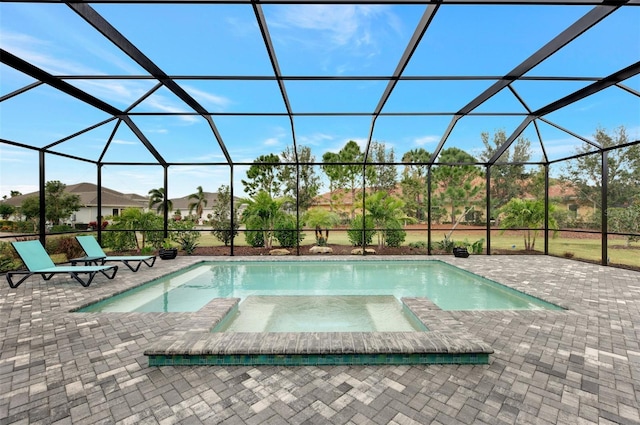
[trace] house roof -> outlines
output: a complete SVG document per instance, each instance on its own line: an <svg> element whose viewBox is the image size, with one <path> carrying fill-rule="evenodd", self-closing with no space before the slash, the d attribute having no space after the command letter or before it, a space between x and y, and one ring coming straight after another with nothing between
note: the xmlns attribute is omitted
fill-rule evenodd
<svg viewBox="0 0 640 425"><path fill-rule="evenodd" d="M549 186L549 196L552 200L554 198L575 199L577 195L577 189L572 183L559 180L553 180ZM339 189L332 192L327 192L317 196L314 200L314 205L319 206L326 206L330 204L330 200L332 196L336 196L340 200L339 204L343 206L351 206L352 200L350 190ZM395 189L391 191L391 195L399 197L402 197L402 185L397 185ZM476 177L471 184L475 186L485 184L485 177ZM527 192L523 192L522 197L526 199L533 199L536 197L532 194ZM441 189L434 186L433 195L437 194ZM476 200L484 196L481 192L476 198ZM370 193L370 189L367 189L367 193Z"/></svg>
<svg viewBox="0 0 640 425"><path fill-rule="evenodd" d="M148 198L135 194L125 194L108 188L102 187L102 207L134 207L138 208L148 206ZM90 183L83 182L77 184L67 185L65 189L66 193L78 195L80 198L80 203L86 207L98 206L98 190L97 185ZM19 206L29 197L39 196L39 191L29 193L12 197L2 201L10 205Z"/></svg>
<svg viewBox="0 0 640 425"><path fill-rule="evenodd" d="M174 211L180 209L184 213L188 213L189 208L189 204L196 201L193 199L189 199L189 195L178 198L171 199L172 205ZM207 203L205 208L210 209L217 203L218 195L217 193L207 192L203 192L205 196Z"/></svg>

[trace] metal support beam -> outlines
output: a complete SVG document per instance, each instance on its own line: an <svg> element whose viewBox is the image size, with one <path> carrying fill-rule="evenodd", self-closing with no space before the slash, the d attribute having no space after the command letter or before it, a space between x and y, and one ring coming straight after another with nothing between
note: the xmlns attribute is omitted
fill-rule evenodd
<svg viewBox="0 0 640 425"><path fill-rule="evenodd" d="M102 211L101 213L102 207L102 165L98 163L97 167L97 212L96 222L97 224L97 239L99 244L102 244Z"/></svg>
<svg viewBox="0 0 640 425"><path fill-rule="evenodd" d="M67 2L66 4L88 23L126 54L192 109L208 121L214 131L215 125L205 108L201 106L198 102L170 77L165 73L149 58L145 55L132 43L87 3L71 3ZM219 144L229 163L231 163L231 159L217 130L213 132Z"/></svg>
<svg viewBox="0 0 640 425"><path fill-rule="evenodd" d="M377 118L381 113L383 108L414 53L432 21L440 5L439 3L427 5L426 9L417 25L415 30L402 55L373 113L374 118L372 124L370 133L365 150L365 163L372 139L373 127Z"/></svg>
<svg viewBox="0 0 640 425"><path fill-rule="evenodd" d="M604 266L609 264L608 251L608 217L607 213L608 207L608 174L609 176L608 167L608 151L601 151L601 170L602 174L601 179L601 250L601 262Z"/></svg>
<svg viewBox="0 0 640 425"><path fill-rule="evenodd" d="M275 52L268 28L266 19L261 6L257 1L252 0L253 9L264 41L268 56L272 66L274 73L289 119L292 130L292 141L295 159L298 163L297 141L296 143L295 128L293 118L293 113L287 93L282 74L277 60L277 56Z"/></svg>
<svg viewBox="0 0 640 425"><path fill-rule="evenodd" d="M492 220L491 211L491 166L487 164L486 167L485 177L486 183L486 246L486 255L491 255L491 218Z"/></svg>
<svg viewBox="0 0 640 425"><path fill-rule="evenodd" d="M126 116L122 119L125 123L138 138L147 149L152 155L163 167L167 165L166 161L164 159L161 155L155 148L151 142L147 139L145 135L131 119L130 117Z"/></svg>
<svg viewBox="0 0 640 425"><path fill-rule="evenodd" d="M121 116L123 112L99 99L94 97L72 85L21 59L9 52L0 48L0 62L1 62L44 83L65 93L85 103L103 111L113 116Z"/></svg>
<svg viewBox="0 0 640 425"><path fill-rule="evenodd" d="M609 87L613 86L620 82L639 74L640 74L640 61L625 68L568 95L545 106L532 113L537 117L543 116L583 99Z"/></svg>
<svg viewBox="0 0 640 425"><path fill-rule="evenodd" d="M163 237L165 238L169 237L168 229L169 213L168 203L169 203L168 178L168 165L163 165L163 185L164 189L163 210Z"/></svg>
<svg viewBox="0 0 640 425"><path fill-rule="evenodd" d="M230 225L231 237L230 252L230 256L234 256L235 234L235 207L236 209L234 194L234 165L229 163L230 169L230 186L229 184L231 204L230 209Z"/></svg>
<svg viewBox="0 0 640 425"><path fill-rule="evenodd" d="M440 141L438 145L433 152L429 161L430 164L433 164L443 148L445 143L458 121L462 116L460 115L454 115L447 128L442 136Z"/></svg>
<svg viewBox="0 0 640 425"><path fill-rule="evenodd" d="M529 124L533 121L534 117L528 115L507 139L494 153L492 157L488 160L488 164L492 165L508 150L511 145L522 133Z"/></svg>
<svg viewBox="0 0 640 425"><path fill-rule="evenodd" d="M45 191L46 181L45 156L44 150L40 150L39 153L39 223L38 227L39 239L43 246L45 246L46 240L46 195Z"/></svg>
<svg viewBox="0 0 640 425"><path fill-rule="evenodd" d="M500 80L495 83L462 108L457 114L464 116L469 113L496 94L513 81L518 79L589 29L608 16L621 6L627 1L620 1L612 5L608 4L598 6L592 9L578 20L517 66Z"/></svg>
<svg viewBox="0 0 640 425"><path fill-rule="evenodd" d="M431 222L432 218L431 211L432 189L432 178L431 165L429 165L427 171L427 233L427 254L431 255L432 234Z"/></svg>
<svg viewBox="0 0 640 425"><path fill-rule="evenodd" d="M549 177L549 169L548 164L544 164L544 184L545 188L544 203L544 254L547 255L549 254L549 199L549 184L550 186Z"/></svg>

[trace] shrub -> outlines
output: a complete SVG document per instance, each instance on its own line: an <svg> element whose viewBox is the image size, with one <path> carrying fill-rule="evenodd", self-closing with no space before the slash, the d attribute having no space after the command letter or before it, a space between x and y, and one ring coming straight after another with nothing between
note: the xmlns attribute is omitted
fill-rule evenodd
<svg viewBox="0 0 640 425"><path fill-rule="evenodd" d="M50 230L50 233L67 233L72 232L75 230L73 228L67 225L53 225Z"/></svg>
<svg viewBox="0 0 640 425"><path fill-rule="evenodd" d="M264 239L263 232L258 230L254 230L248 229L245 233L245 239L248 244L253 247L263 247L264 245Z"/></svg>
<svg viewBox="0 0 640 425"><path fill-rule="evenodd" d="M365 246L371 244L375 232L374 228L375 228L373 220L370 216L366 216L365 221L364 242L363 239L363 227L362 229L363 220L362 215L357 215L351 222L347 234L349 240L353 246Z"/></svg>
<svg viewBox="0 0 640 425"><path fill-rule="evenodd" d="M406 232L399 223L388 224L389 227L383 231L384 239L387 246L392 247L400 247L405 240L406 236Z"/></svg>
<svg viewBox="0 0 640 425"><path fill-rule="evenodd" d="M137 248L136 240L136 236L134 231L112 231L103 233L102 238L104 246L112 249L115 251L123 251L132 250Z"/></svg>
<svg viewBox="0 0 640 425"><path fill-rule="evenodd" d="M482 254L484 241L484 238L481 238L473 243L471 246L472 252L474 254Z"/></svg>
<svg viewBox="0 0 640 425"><path fill-rule="evenodd" d="M232 232L231 227L231 220L228 219L214 220L209 221L214 228L211 232L216 239L228 246L233 238L238 235L238 229L240 225L239 220L234 220L234 228Z"/></svg>
<svg viewBox="0 0 640 425"><path fill-rule="evenodd" d="M297 231L296 221L294 217L285 215L278 220L275 225L274 236L282 248L290 248L296 246L299 242L303 240L305 235Z"/></svg>
<svg viewBox="0 0 640 425"><path fill-rule="evenodd" d="M17 221L13 223L13 231L17 233L35 233L37 230L37 225L38 224L33 221Z"/></svg>
<svg viewBox="0 0 640 425"><path fill-rule="evenodd" d="M261 222L259 218L251 217L245 220L246 226L245 239L248 244L253 247L265 247L264 232L261 228Z"/></svg>
<svg viewBox="0 0 640 425"><path fill-rule="evenodd" d="M444 251L447 253L452 253L455 245L455 242L449 236L445 235L444 239L441 241L437 243L438 250L439 249Z"/></svg>
<svg viewBox="0 0 640 425"><path fill-rule="evenodd" d="M173 231L171 234L171 239L179 244L182 250L184 250L190 256L198 245L197 241L201 236L199 231L195 230L195 223L190 220L182 220L180 221L174 221L170 226ZM163 241L161 237L161 232L153 232L158 233L157 237L159 237L158 242L158 247L162 245Z"/></svg>
<svg viewBox="0 0 640 425"><path fill-rule="evenodd" d="M59 237L51 237L47 238L46 243L46 249L48 253L52 255L57 254L64 254L68 260L74 258L85 256L84 252L74 237L66 236L61 236Z"/></svg>
<svg viewBox="0 0 640 425"><path fill-rule="evenodd" d="M10 243L6 242L0 242L0 272L5 272L19 269L22 264Z"/></svg>

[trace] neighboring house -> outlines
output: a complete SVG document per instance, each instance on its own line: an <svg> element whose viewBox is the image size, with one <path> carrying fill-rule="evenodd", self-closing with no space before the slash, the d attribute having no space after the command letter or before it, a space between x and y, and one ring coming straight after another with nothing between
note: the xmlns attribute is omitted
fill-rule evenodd
<svg viewBox="0 0 640 425"><path fill-rule="evenodd" d="M79 183L77 184L67 185L65 191L66 193L78 195L82 206L79 211L73 214L67 219L62 221L66 224L87 224L98 220L98 194L97 185L89 183ZM138 208L142 210L148 209L148 198L137 194L125 194L108 188L102 187L102 207L101 211L103 218L110 216L118 216L125 208ZM26 198L39 196L39 191L13 197L0 201L18 208Z"/></svg>
<svg viewBox="0 0 640 425"><path fill-rule="evenodd" d="M172 211L173 217L179 209L181 217L186 217L190 215L195 216L196 214L195 207L189 214L189 205L197 201L194 199L189 199L189 195L183 197L170 199L172 203ZM204 224L209 218L218 202L218 194L210 192L203 192L207 201L207 205L204 207L202 216L199 224ZM241 199L237 197L234 197L234 205L238 208L240 208L238 217L244 209L244 206L239 205Z"/></svg>
<svg viewBox="0 0 640 425"><path fill-rule="evenodd" d="M575 187L571 183L559 181L553 181L549 187L549 200L557 205L557 209L571 211L576 217L587 218L593 213L594 209L593 205L586 204L578 200L577 191ZM331 210L331 201L333 198L333 211L346 218L348 217L352 208L352 196L350 190L339 189L333 192L328 192L317 196L314 200L312 208L320 208L328 211ZM483 189L473 200L476 205L476 212L480 215L480 219L484 219L484 211L483 206L485 193ZM361 190L357 188L356 201L356 205L354 209L356 214L361 213L362 207L362 201ZM391 193L394 196L402 198L402 189L399 184ZM483 177L478 177L473 182L474 185L484 185L485 181ZM525 192L520 196L524 199L535 199L534 195ZM437 196L438 189L435 189L434 196ZM451 206L444 206L448 211Z"/></svg>

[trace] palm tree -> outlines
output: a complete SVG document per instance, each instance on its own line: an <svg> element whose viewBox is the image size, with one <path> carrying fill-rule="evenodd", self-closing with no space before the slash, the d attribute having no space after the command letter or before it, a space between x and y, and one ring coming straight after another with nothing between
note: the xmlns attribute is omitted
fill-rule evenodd
<svg viewBox="0 0 640 425"><path fill-rule="evenodd" d="M272 247L273 234L277 219L283 215L282 207L287 199L274 199L265 191L260 191L254 197L254 199L245 199L241 202L247 205L242 217L242 222L246 224L247 230L262 230L264 245L267 249Z"/></svg>
<svg viewBox="0 0 640 425"><path fill-rule="evenodd" d="M164 214L165 202L165 188L159 188L157 189L153 189L148 192L150 197L149 202L149 207L150 209L157 205L156 210L157 214ZM166 203L168 212L172 212L172 201L167 199Z"/></svg>
<svg viewBox="0 0 640 425"><path fill-rule="evenodd" d="M340 220L338 214L319 208L312 208L307 210L303 217L303 220L306 225L315 229L316 240L318 245L321 246L326 245L329 234L329 228L336 226Z"/></svg>
<svg viewBox="0 0 640 425"><path fill-rule="evenodd" d="M378 247L383 247L385 243L385 239L389 229L402 229L402 220L404 217L403 209L405 204L402 200L389 195L384 191L379 191L366 198L365 203L365 208L373 221L375 226L378 230Z"/></svg>
<svg viewBox="0 0 640 425"><path fill-rule="evenodd" d="M524 230L524 244L525 250L530 251L534 250L536 238L540 228L544 227L545 213L545 205L543 200L536 200L512 198L507 204L500 208L500 211L503 216L501 223L501 233L508 229L513 229ZM554 204L549 204L548 214L549 228L555 231L558 227L557 221L551 214L555 209Z"/></svg>
<svg viewBox="0 0 640 425"><path fill-rule="evenodd" d="M195 208L197 218L201 220L203 213L204 209L207 205L208 201L201 185L197 187L197 192L190 195L188 197L189 200L193 199L195 201L188 204L189 213L190 215Z"/></svg>

